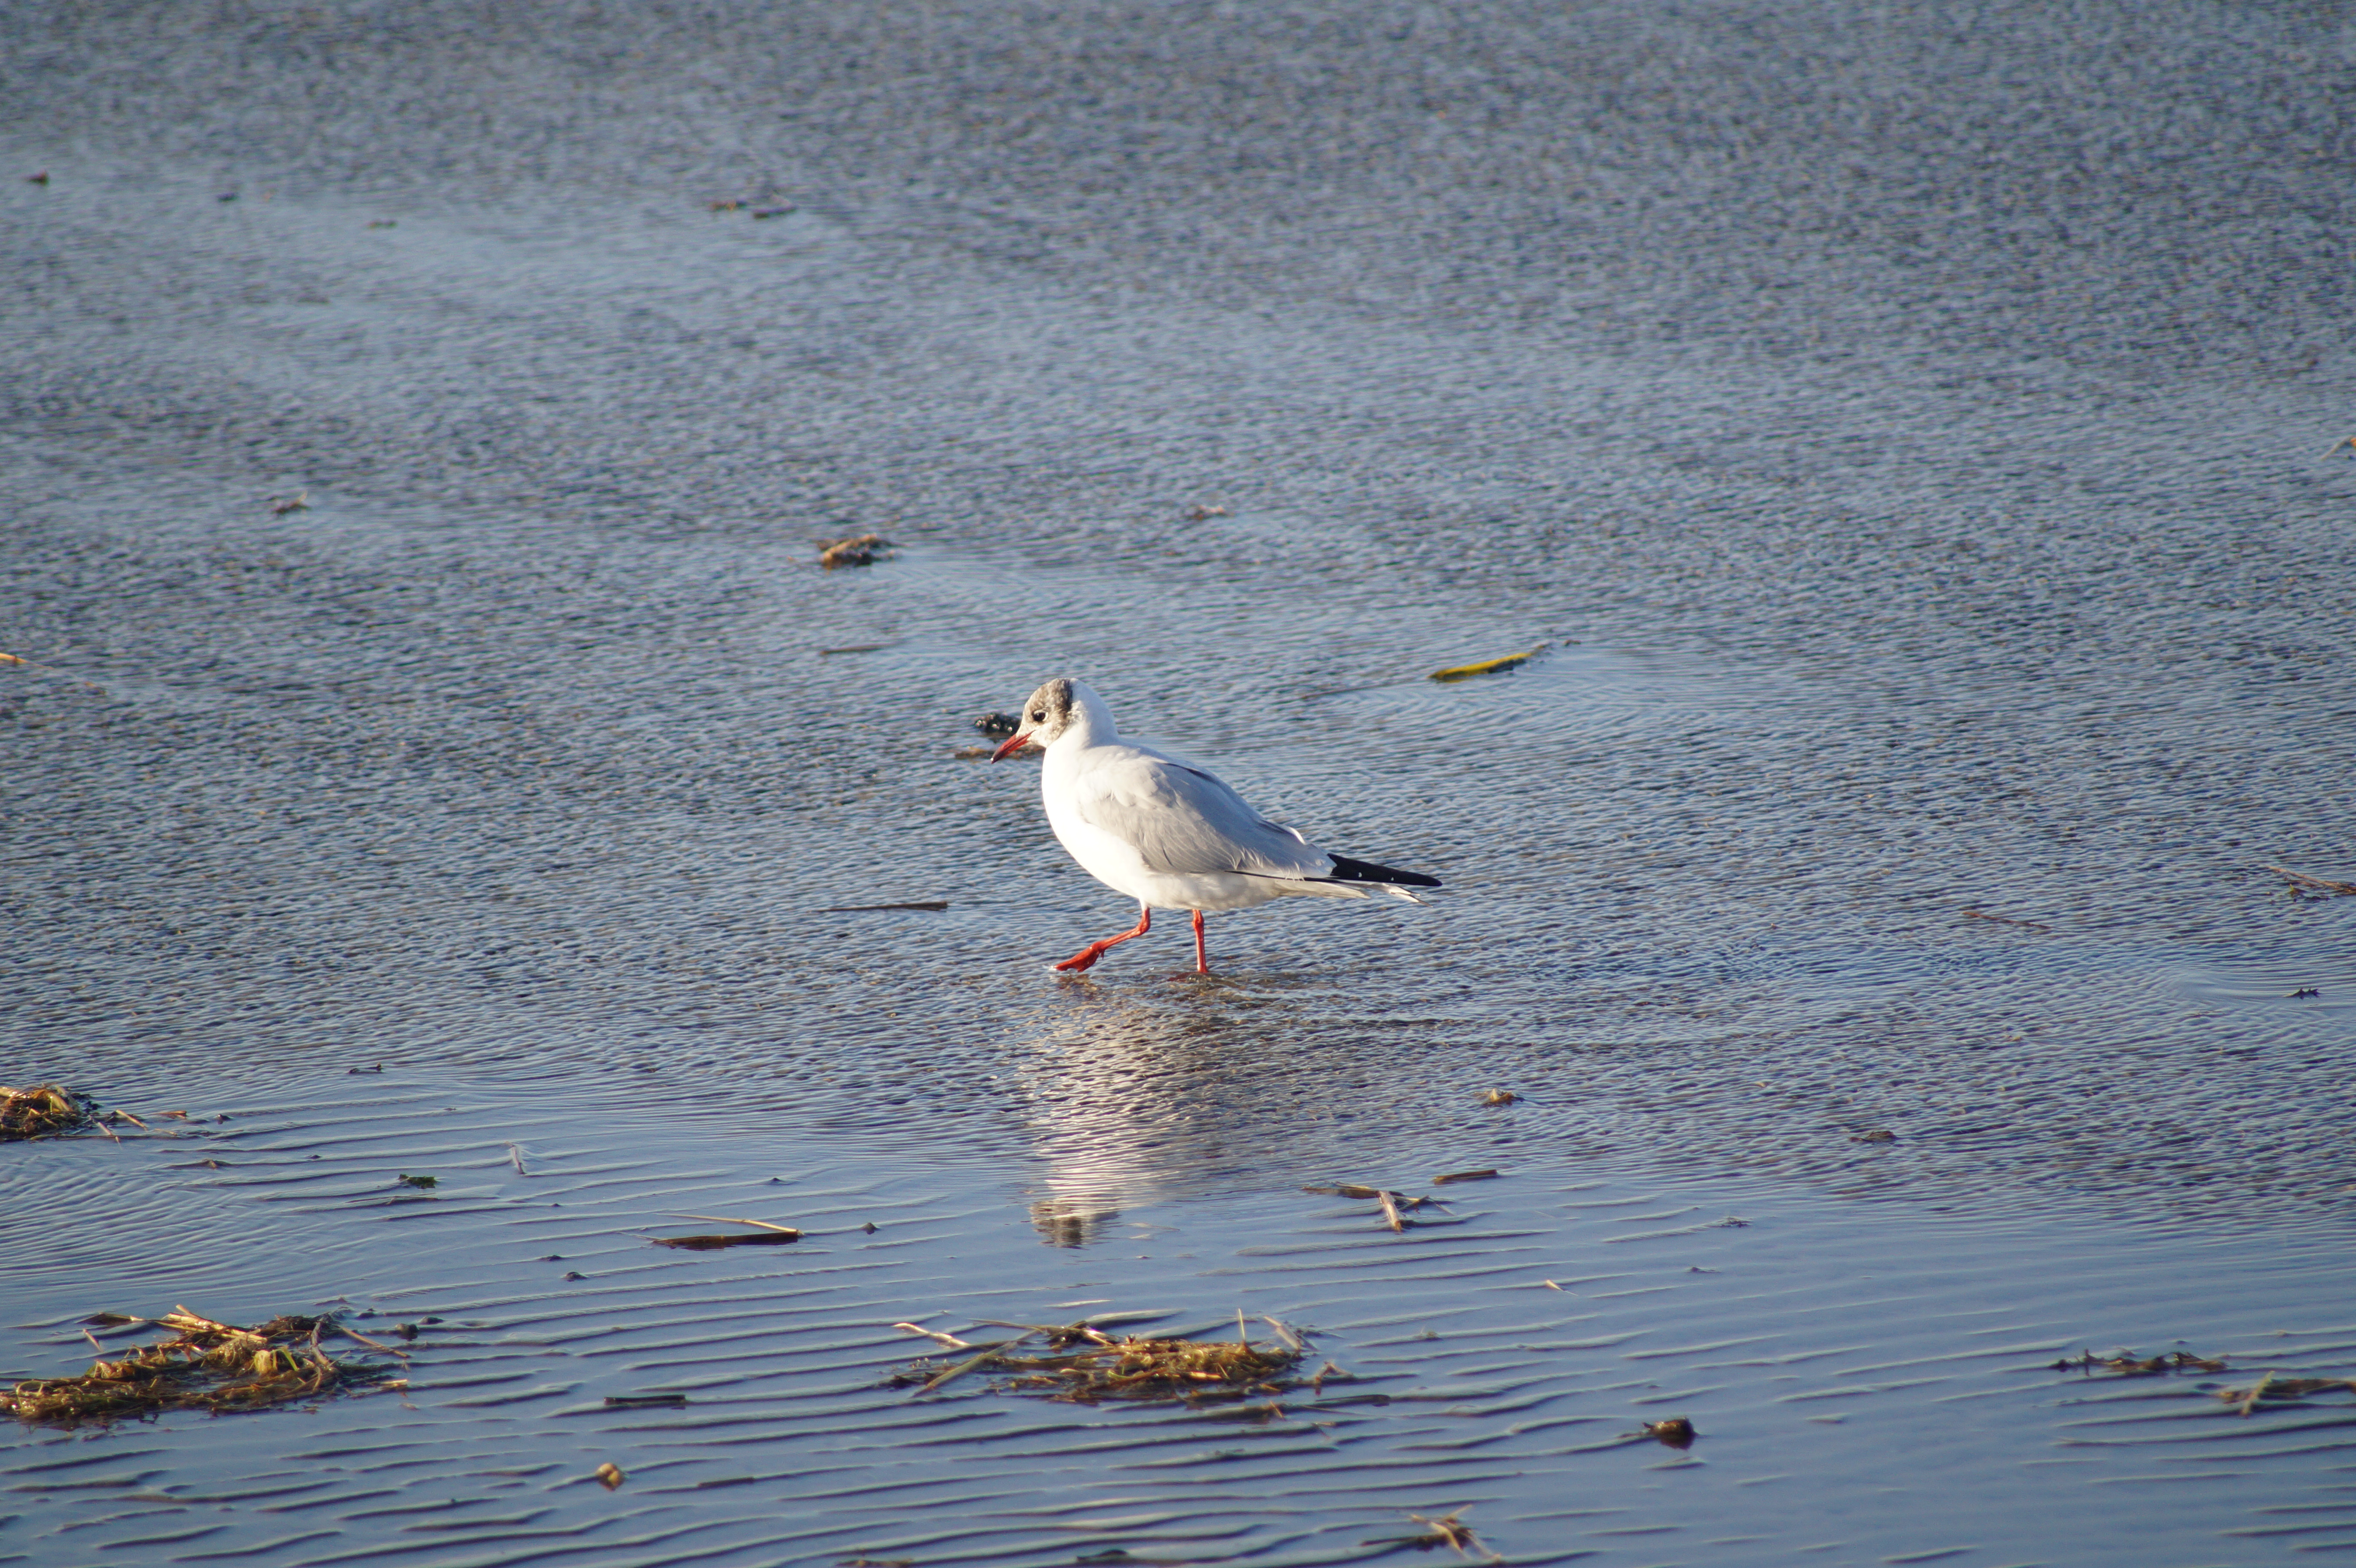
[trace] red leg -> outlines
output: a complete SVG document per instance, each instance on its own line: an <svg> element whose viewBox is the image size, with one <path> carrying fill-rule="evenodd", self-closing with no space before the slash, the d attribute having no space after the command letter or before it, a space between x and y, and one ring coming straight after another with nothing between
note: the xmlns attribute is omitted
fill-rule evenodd
<svg viewBox="0 0 2356 1568"><path fill-rule="evenodd" d="M1205 942L1205 929L1202 911L1197 910L1193 912L1193 927L1197 953L1197 974L1205 975L1209 974Z"/></svg>
<svg viewBox="0 0 2356 1568"><path fill-rule="evenodd" d="M1150 928L1150 907L1141 904L1140 921L1132 930L1096 942L1070 958L1053 965L1056 971L1079 972L1088 969L1113 945L1147 933Z"/></svg>

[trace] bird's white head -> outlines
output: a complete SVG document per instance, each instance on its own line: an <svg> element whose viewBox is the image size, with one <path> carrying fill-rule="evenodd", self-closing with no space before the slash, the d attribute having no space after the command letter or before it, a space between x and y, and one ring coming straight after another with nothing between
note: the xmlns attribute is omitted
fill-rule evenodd
<svg viewBox="0 0 2356 1568"><path fill-rule="evenodd" d="M1017 731L994 752L992 761L1010 756L1030 743L1047 748L1068 733L1078 733L1085 741L1101 742L1118 738L1115 724L1104 701L1085 684L1059 677L1040 686L1024 703Z"/></svg>

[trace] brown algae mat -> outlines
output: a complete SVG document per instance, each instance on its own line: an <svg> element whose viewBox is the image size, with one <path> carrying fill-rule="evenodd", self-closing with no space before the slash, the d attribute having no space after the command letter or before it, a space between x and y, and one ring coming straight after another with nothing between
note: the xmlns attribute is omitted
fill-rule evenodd
<svg viewBox="0 0 2356 1568"><path fill-rule="evenodd" d="M69 1425L190 1409L220 1413L264 1409L356 1386L406 1387L406 1380L388 1378L380 1367L333 1359L319 1346L322 1334L332 1331L398 1357L401 1352L339 1328L328 1317L282 1316L252 1328L225 1324L178 1307L157 1320L102 1313L90 1321L109 1327L147 1321L171 1335L110 1360L103 1350L88 1372L69 1378L27 1380L0 1393L0 1412L29 1423Z"/></svg>
<svg viewBox="0 0 2356 1568"><path fill-rule="evenodd" d="M928 1394L969 1371L986 1370L1000 1376L1001 1388L1088 1403L1104 1399L1160 1400L1191 1403L1277 1395L1303 1383L1315 1387L1339 1371L1329 1363L1312 1379L1296 1376L1306 1345L1296 1331L1269 1319L1280 1343L1271 1346L1251 1344L1239 1313L1237 1339L1219 1340L1107 1334L1084 1321L1066 1326L1000 1325L1023 1330L1012 1339L984 1346L905 1322L893 1327L932 1339L950 1350L973 1352L956 1360L921 1360L894 1375L890 1382ZM1037 1353L1019 1349L1036 1338L1045 1341Z"/></svg>

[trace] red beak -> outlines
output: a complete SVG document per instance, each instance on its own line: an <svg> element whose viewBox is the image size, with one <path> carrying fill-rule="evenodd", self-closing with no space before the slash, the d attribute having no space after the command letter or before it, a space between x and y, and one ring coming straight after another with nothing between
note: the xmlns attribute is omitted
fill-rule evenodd
<svg viewBox="0 0 2356 1568"><path fill-rule="evenodd" d="M1029 744L1030 737L1027 732L1019 731L1000 745L993 753L991 760L994 763L1015 753Z"/></svg>

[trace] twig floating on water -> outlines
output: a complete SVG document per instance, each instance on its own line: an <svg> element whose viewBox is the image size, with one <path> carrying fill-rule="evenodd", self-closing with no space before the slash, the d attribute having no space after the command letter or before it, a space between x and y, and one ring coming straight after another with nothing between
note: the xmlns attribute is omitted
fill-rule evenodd
<svg viewBox="0 0 2356 1568"><path fill-rule="evenodd" d="M772 1232L781 1232L790 1239L798 1240L803 1232L793 1227L746 1218L725 1217L690 1213L675 1213L671 1217L715 1222L740 1224Z"/></svg>
<svg viewBox="0 0 2356 1568"><path fill-rule="evenodd" d="M1471 1528L1461 1522L1460 1516L1470 1505L1466 1505L1437 1518L1410 1513L1407 1516L1413 1521L1425 1527L1427 1533L1419 1537L1408 1538L1408 1542L1428 1550L1430 1546L1446 1544L1466 1558L1475 1558L1484 1555L1492 1562L1503 1562L1502 1558L1482 1547Z"/></svg>
<svg viewBox="0 0 2356 1568"><path fill-rule="evenodd" d="M1484 1168L1438 1175L1433 1179L1433 1185L1443 1185L1488 1179L1497 1178L1501 1172L1494 1168Z"/></svg>
<svg viewBox="0 0 2356 1568"><path fill-rule="evenodd" d="M949 907L948 901L918 901L855 906L830 906L818 910L814 912L871 912L913 911L933 912L943 911Z"/></svg>
<svg viewBox="0 0 2356 1568"><path fill-rule="evenodd" d="M933 1377L916 1391L918 1396L932 1392L952 1381L985 1364L1004 1351L1032 1338L1031 1332L1025 1332L1011 1339L983 1348L970 1359L958 1363Z"/></svg>
<svg viewBox="0 0 2356 1568"><path fill-rule="evenodd" d="M970 1342L951 1334L927 1329L910 1322L899 1322L892 1325L894 1328L919 1335L930 1339L949 1349L974 1349Z"/></svg>
<svg viewBox="0 0 2356 1568"><path fill-rule="evenodd" d="M2337 895L2356 893L2356 883L2331 880L2310 876L2279 866L2268 865L2264 868L2286 878L2297 886Z"/></svg>
<svg viewBox="0 0 2356 1568"><path fill-rule="evenodd" d="M691 1214L680 1214L674 1217L714 1222L738 1224L755 1228L759 1233L747 1235L714 1234L650 1238L654 1244L692 1250L711 1250L746 1245L778 1245L795 1243L801 1239L803 1232L792 1227L753 1219Z"/></svg>

